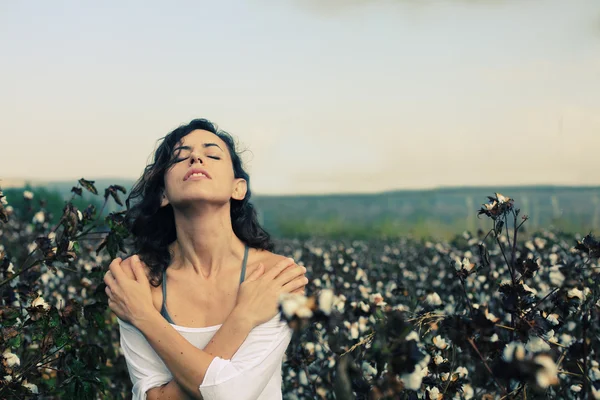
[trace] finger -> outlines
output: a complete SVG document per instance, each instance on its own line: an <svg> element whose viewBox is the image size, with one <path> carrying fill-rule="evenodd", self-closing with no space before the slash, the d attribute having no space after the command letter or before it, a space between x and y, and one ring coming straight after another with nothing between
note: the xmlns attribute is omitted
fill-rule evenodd
<svg viewBox="0 0 600 400"><path fill-rule="evenodd" d="M131 257L130 257L122 261L121 263L121 267L126 276L130 279L135 279L135 275L133 271L132 266Z"/></svg>
<svg viewBox="0 0 600 400"><path fill-rule="evenodd" d="M285 284L281 289L283 293L289 293L297 289L303 288L306 284L308 281L307 277L301 276Z"/></svg>
<svg viewBox="0 0 600 400"><path fill-rule="evenodd" d="M111 263L109 267L110 270L114 278L118 281L123 280L127 278L123 271L122 267L121 266L122 259L120 258L115 258Z"/></svg>
<svg viewBox="0 0 600 400"><path fill-rule="evenodd" d="M106 286L105 288L105 292L109 298L110 299L112 295L112 292L109 286Z"/></svg>
<svg viewBox="0 0 600 400"><path fill-rule="evenodd" d="M141 261L138 255L136 255L132 257L132 269L136 280L141 283L148 283L148 280L144 266Z"/></svg>
<svg viewBox="0 0 600 400"><path fill-rule="evenodd" d="M254 281L258 279L264 272L264 265L263 263L259 263L257 267L243 280L246 281Z"/></svg>
<svg viewBox="0 0 600 400"><path fill-rule="evenodd" d="M272 280L276 277L289 266L294 264L294 260L290 258L286 258L282 260L281 260L274 265L269 271L265 273L264 278Z"/></svg>
<svg viewBox="0 0 600 400"><path fill-rule="evenodd" d="M302 287L297 289L291 292L292 293L296 294L305 295L306 293L304 289L305 286Z"/></svg>
<svg viewBox="0 0 600 400"><path fill-rule="evenodd" d="M107 271L105 274L104 279L103 279L105 284L108 286L116 285L116 281L111 271Z"/></svg>
<svg viewBox="0 0 600 400"><path fill-rule="evenodd" d="M297 277L301 275L305 275L306 269L307 268L296 265L295 267L286 269L286 270L281 273L275 280L279 285L283 285L291 281Z"/></svg>

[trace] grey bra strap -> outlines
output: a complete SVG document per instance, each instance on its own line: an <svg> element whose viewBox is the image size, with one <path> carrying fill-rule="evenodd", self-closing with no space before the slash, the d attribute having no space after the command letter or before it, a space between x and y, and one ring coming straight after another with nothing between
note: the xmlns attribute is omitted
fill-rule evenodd
<svg viewBox="0 0 600 400"><path fill-rule="evenodd" d="M174 324L174 323L169 314L166 307L166 294L167 296L166 287L166 268L163 272L163 278L162 287L163 299L161 311L161 314L169 323Z"/></svg>
<svg viewBox="0 0 600 400"><path fill-rule="evenodd" d="M243 258L242 270L240 276L240 284L244 281L245 277L246 267L249 249L248 245L246 245L245 247L244 260Z"/></svg>

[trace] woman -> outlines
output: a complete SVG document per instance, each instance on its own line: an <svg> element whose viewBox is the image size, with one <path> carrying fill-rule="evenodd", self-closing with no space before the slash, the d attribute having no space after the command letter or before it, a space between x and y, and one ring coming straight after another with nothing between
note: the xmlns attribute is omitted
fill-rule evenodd
<svg viewBox="0 0 600 400"><path fill-rule="evenodd" d="M133 236L136 255L124 260L114 259L104 279L110 308L118 317L122 347L132 381L134 399L276 399L281 398L281 365L283 356L291 338L291 331L278 315L278 298L281 293L302 293L307 281L304 268L294 264L292 260L271 252L273 246L269 236L257 222L256 214L250 202L249 176L244 170L232 138L206 120L194 120L168 134L156 150L153 163L148 165L127 200L127 221Z"/></svg>

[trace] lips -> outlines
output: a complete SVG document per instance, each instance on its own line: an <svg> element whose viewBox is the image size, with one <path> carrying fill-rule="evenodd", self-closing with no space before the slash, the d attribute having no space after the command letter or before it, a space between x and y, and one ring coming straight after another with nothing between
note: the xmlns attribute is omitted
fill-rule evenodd
<svg viewBox="0 0 600 400"><path fill-rule="evenodd" d="M186 181L192 176L195 174L203 174L207 179L211 179L210 175L208 173L205 169L201 168L192 168L186 173L183 180Z"/></svg>

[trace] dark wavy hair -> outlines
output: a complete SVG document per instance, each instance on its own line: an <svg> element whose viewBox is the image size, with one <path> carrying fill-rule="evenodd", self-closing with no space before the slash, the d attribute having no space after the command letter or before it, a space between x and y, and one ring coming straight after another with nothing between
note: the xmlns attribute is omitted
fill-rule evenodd
<svg viewBox="0 0 600 400"><path fill-rule="evenodd" d="M171 264L172 255L168 246L176 240L176 229L172 205L161 207L161 197L165 187L164 176L167 170L178 161L173 155L173 151L182 138L195 130L205 130L213 133L226 143L232 162L235 178L244 178L247 182L247 191L244 200L230 199L232 228L236 236L250 247L270 250L274 247L269 234L260 226L254 206L250 202L251 193L249 175L243 168L241 159L231 135L217 128L215 124L205 119L194 119L189 124L180 126L165 136L155 152L153 162L146 167L142 175L133 187L126 201L127 209L125 217L126 228L131 232L133 250L150 269L150 282L155 288L162 283L162 272Z"/></svg>

